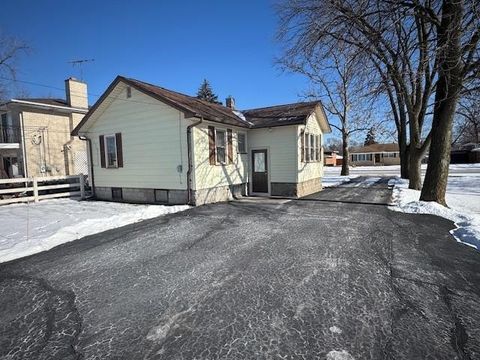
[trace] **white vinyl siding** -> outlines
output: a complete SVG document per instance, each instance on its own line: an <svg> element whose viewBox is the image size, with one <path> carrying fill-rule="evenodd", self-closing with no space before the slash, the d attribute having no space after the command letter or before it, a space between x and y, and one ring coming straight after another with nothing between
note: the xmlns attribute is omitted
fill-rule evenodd
<svg viewBox="0 0 480 360"><path fill-rule="evenodd" d="M266 129L253 129L248 132L248 142L249 154L252 149L268 149L269 171L270 182L276 182L295 183L297 180L297 138L296 134L297 126L283 126Z"/></svg>
<svg viewBox="0 0 480 360"><path fill-rule="evenodd" d="M236 185L247 182L248 159L247 154L239 154L237 148L237 134L242 129L231 126L227 126L232 130L232 147L233 163L228 165L228 147L226 138L225 139L225 163L221 164L211 165L209 161L209 145L208 126L214 126L218 135L218 131L225 132L225 137L228 128L224 125L205 121L192 129L193 139L194 168L192 189L197 190L210 188L219 186ZM216 145L218 144L216 135ZM215 158L217 162L217 152Z"/></svg>
<svg viewBox="0 0 480 360"><path fill-rule="evenodd" d="M322 131L318 122L315 114L312 114L307 120L306 126L297 126L297 147L298 177L297 182L303 182L315 178L319 178L323 176L323 161L321 148L322 144ZM306 152L305 157L306 161L302 162L301 159L301 138L302 134L306 134L305 139L305 146ZM317 152L318 154L318 160L317 157Z"/></svg>
<svg viewBox="0 0 480 360"><path fill-rule="evenodd" d="M186 127L192 122L183 118L182 113L132 88L131 93L131 98L126 99L126 86L120 82L110 95L111 100L106 100L102 105L102 111L97 110L99 114L85 134L92 142L93 161L96 186L105 187L180 189L186 189L187 154L186 139ZM112 134L122 132L122 143L124 167L114 171L100 167L99 135Z"/></svg>

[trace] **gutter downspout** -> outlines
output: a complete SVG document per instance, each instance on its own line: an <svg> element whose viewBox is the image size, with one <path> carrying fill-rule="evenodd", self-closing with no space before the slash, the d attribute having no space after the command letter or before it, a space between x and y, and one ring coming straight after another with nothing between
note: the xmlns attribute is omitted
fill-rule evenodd
<svg viewBox="0 0 480 360"><path fill-rule="evenodd" d="M94 175L93 163L93 159L92 146L91 139L85 136L79 136L79 139L83 141L87 141L88 146L89 160L89 168L90 172L89 174L89 178L92 194L93 197L95 197Z"/></svg>
<svg viewBox="0 0 480 360"><path fill-rule="evenodd" d="M192 144L192 128L202 123L203 121L203 117L201 117L200 120L188 126L187 127L187 147L188 159L187 182L187 188L188 204L191 205L196 205L193 203L192 194L192 183L191 185L192 180L193 162L192 155L193 157Z"/></svg>

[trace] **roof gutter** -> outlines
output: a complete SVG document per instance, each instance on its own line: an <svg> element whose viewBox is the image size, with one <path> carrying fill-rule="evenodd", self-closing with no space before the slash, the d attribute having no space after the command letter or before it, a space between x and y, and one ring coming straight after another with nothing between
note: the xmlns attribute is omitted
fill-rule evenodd
<svg viewBox="0 0 480 360"><path fill-rule="evenodd" d="M195 205L193 200L192 187L193 160L192 137L192 128L202 123L204 119L200 116L200 120L191 124L187 128L187 149L188 159L187 182L187 187L188 205Z"/></svg>
<svg viewBox="0 0 480 360"><path fill-rule="evenodd" d="M12 103L16 103L20 104L29 105L47 108L52 108L56 109L67 110L76 112L87 113L89 109L78 108L63 106L53 105L41 103L22 100L15 99L11 99L10 102Z"/></svg>

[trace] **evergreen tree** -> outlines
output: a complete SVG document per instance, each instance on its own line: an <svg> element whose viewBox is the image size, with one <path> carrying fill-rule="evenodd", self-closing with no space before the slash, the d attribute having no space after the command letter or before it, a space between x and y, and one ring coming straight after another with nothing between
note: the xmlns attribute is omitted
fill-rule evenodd
<svg viewBox="0 0 480 360"><path fill-rule="evenodd" d="M222 103L218 101L218 96L214 94L214 93L209 83L205 78L204 80L199 88L197 92L197 98L213 103L217 104L221 104Z"/></svg>
<svg viewBox="0 0 480 360"><path fill-rule="evenodd" d="M373 145L371 144L376 144L377 142L375 138L375 131L374 127L371 127L368 132L366 136L365 143L364 141L364 146Z"/></svg>

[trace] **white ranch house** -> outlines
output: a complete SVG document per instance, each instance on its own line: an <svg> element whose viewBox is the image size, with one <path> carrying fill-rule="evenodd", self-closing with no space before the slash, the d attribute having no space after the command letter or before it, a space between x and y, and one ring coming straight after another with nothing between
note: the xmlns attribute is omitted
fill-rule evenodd
<svg viewBox="0 0 480 360"><path fill-rule="evenodd" d="M331 131L321 104L317 101L291 104L241 111L235 110L233 98L227 99L227 106L218 105L140 81L118 76L72 132L88 142L91 182L97 199L134 202L201 205L207 203L229 200L236 196L255 195L299 197L321 190L323 171L323 134Z"/></svg>

